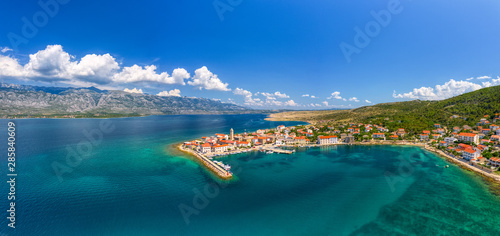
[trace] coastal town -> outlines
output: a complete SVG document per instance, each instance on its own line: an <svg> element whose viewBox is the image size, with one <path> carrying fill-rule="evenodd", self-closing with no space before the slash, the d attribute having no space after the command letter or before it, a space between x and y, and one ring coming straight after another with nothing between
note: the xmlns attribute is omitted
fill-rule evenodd
<svg viewBox="0 0 500 236"><path fill-rule="evenodd" d="M221 177L225 178L232 177L230 166L215 160L217 157L253 151L260 151L268 153L283 153L288 154L293 153L295 147L310 147L345 144L378 144L401 145L417 145L422 146L429 150L474 167L491 174L497 172L500 165L500 148L499 143L500 139L499 114L485 116L477 121L476 125L472 127L468 125L449 127L436 123L429 128L418 133L400 128L390 129L381 124L371 123L367 124L359 123L341 124L333 125L333 120L318 122L314 124L286 127L282 125L269 129L260 129L254 132L235 134L232 128L228 134L217 133L215 135L185 142L178 147L182 150L189 152L197 157L208 167ZM386 123L396 122L385 118ZM457 116L449 118L460 118Z"/></svg>

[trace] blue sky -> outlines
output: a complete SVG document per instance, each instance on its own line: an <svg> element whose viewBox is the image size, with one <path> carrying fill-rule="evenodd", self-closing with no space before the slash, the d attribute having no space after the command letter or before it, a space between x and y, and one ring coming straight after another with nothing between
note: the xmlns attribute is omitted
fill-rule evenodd
<svg viewBox="0 0 500 236"><path fill-rule="evenodd" d="M260 108L321 109L358 107L377 103L418 99L437 100L485 87L500 84L500 2L492 0L478 1L432 1L428 0L346 1L262 1L258 0L158 1L121 1L41 0L51 5L48 12L37 2L1 1L0 6L0 19L3 23L0 29L0 78L1 82L58 86L94 86L110 89L140 89L144 93L174 96L205 97ZM22 31L26 28L23 16L38 31L29 35ZM340 45L349 45L357 48L356 52L347 57ZM357 45L355 38L358 34L356 28L370 40ZM373 13L381 15L381 21L377 21ZM19 36L12 44L13 35ZM53 11L55 2L58 9Z"/></svg>

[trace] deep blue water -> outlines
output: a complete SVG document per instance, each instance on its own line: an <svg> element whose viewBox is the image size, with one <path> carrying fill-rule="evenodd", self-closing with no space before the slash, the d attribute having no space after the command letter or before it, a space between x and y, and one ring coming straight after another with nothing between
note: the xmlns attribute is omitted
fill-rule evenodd
<svg viewBox="0 0 500 236"><path fill-rule="evenodd" d="M253 153L222 158L232 165L237 177L231 182L220 182L193 160L172 149L172 144L220 132L228 133L231 127L237 132L251 131L261 128L271 128L281 124L294 125L300 122L267 122L264 115L213 115L207 116L158 116L116 119L39 119L15 120L17 128L17 150L16 231L6 227L8 186L4 180L0 187L0 206L2 210L0 232L6 235L350 235L499 235L500 199L489 191L492 187L479 178L452 165L448 168L443 168L447 163L438 157L417 147L385 146L341 146L325 148L302 149L292 155ZM0 120L1 129L0 152L7 153L7 120ZM6 158L3 154L0 164L1 178L6 179ZM93 144L84 132L90 132L97 141ZM115 129L110 131L102 128L107 122ZM96 133L97 129L102 135L102 140Z"/></svg>

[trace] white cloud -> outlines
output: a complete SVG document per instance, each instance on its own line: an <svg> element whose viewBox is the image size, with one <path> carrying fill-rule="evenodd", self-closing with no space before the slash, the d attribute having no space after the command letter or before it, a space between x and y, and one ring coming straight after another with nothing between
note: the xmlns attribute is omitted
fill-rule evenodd
<svg viewBox="0 0 500 236"><path fill-rule="evenodd" d="M106 83L110 82L112 77L114 73L119 70L120 66L110 54L99 55L93 54L84 56L79 63L71 64L71 68L68 68L68 76L73 77L71 76L80 77L85 77L89 80L98 83Z"/></svg>
<svg viewBox="0 0 500 236"><path fill-rule="evenodd" d="M3 53L5 53L9 51L14 51L10 48L6 47L0 47L0 51Z"/></svg>
<svg viewBox="0 0 500 236"><path fill-rule="evenodd" d="M470 77L470 78L465 79L468 81L475 79L474 78L474 77Z"/></svg>
<svg viewBox="0 0 500 236"><path fill-rule="evenodd" d="M482 86L484 87L488 87L500 85L500 77L497 76L497 79L492 79L491 81L483 82L482 81Z"/></svg>
<svg viewBox="0 0 500 236"><path fill-rule="evenodd" d="M495 82L496 83L500 82L499 80L493 80L491 84L491 82L483 82L483 86L481 85L466 81L456 81L452 79L451 80L442 85L436 85L435 88L429 87L414 88L412 92L397 94L394 90L393 97L396 98L407 98L411 99L434 100L440 100L448 98L459 95L464 93L473 91L486 87L486 85L492 86Z"/></svg>
<svg viewBox="0 0 500 236"><path fill-rule="evenodd" d="M489 76L483 76L475 78L479 80L486 79L491 79L491 77Z"/></svg>
<svg viewBox="0 0 500 236"><path fill-rule="evenodd" d="M184 69L179 68L174 70L174 77L170 77L167 72L163 72L159 74L156 72L157 66L153 65L143 67L136 65L129 67L124 67L122 71L118 73L113 76L113 81L122 83L145 82L154 82L168 84L179 84L184 85L184 79L188 79L191 75Z"/></svg>
<svg viewBox="0 0 500 236"><path fill-rule="evenodd" d="M307 97L314 98L318 98L316 96L307 94L303 94L305 95L302 95L302 97Z"/></svg>
<svg viewBox="0 0 500 236"><path fill-rule="evenodd" d="M223 83L217 76L217 75L210 72L206 66L202 66L204 67L200 68L195 71L195 75L192 79L192 81L188 81L188 84L192 86L196 87L200 89L224 91L228 91L232 90L228 88L227 89L228 83Z"/></svg>
<svg viewBox="0 0 500 236"><path fill-rule="evenodd" d="M273 94L278 98L289 98L289 96L283 93L283 94L278 91Z"/></svg>
<svg viewBox="0 0 500 236"><path fill-rule="evenodd" d="M292 100L290 100L286 102L283 104L286 106L297 106L299 105Z"/></svg>
<svg viewBox="0 0 500 236"><path fill-rule="evenodd" d="M265 104L271 106L282 106L283 104L283 102L275 100L266 100Z"/></svg>
<svg viewBox="0 0 500 236"><path fill-rule="evenodd" d="M0 55L0 78L1 76L12 77L23 77L25 73L23 68L19 63L17 59L6 56Z"/></svg>
<svg viewBox="0 0 500 236"><path fill-rule="evenodd" d="M372 102L368 100L365 100L365 102L371 104Z"/></svg>
<svg viewBox="0 0 500 236"><path fill-rule="evenodd" d="M52 77L64 77L68 76L68 71L71 67L75 66L76 62L70 62L71 57L68 53L63 50L61 45L48 45L45 50L41 50L34 54L29 55L30 60L24 67L28 75L29 76Z"/></svg>
<svg viewBox="0 0 500 236"><path fill-rule="evenodd" d="M253 94L250 91L239 88L236 88L233 92L233 94L237 95L244 96L245 105L254 106L262 106L263 104L263 103L260 99L256 98L252 98Z"/></svg>
<svg viewBox="0 0 500 236"><path fill-rule="evenodd" d="M267 98L265 99L274 100L277 98L289 98L289 96L284 93L279 92L279 91L274 92L276 93L259 92L255 93L256 96L259 95L265 96ZM305 97L304 94L303 97Z"/></svg>
<svg viewBox="0 0 500 236"><path fill-rule="evenodd" d="M329 106L328 102L326 101L321 102L326 106Z"/></svg>
<svg viewBox="0 0 500 236"><path fill-rule="evenodd" d="M88 84L92 85L97 84L103 84L141 82L155 82L169 84L180 84L184 85L184 79L189 79L190 75L185 69L179 68L174 70L171 78L166 72L156 73L156 66L152 65L143 67L135 65L128 67L121 68L119 64L114 57L109 54L100 55L92 54L85 55L78 62L75 57L64 51L62 45L49 45L44 49L29 55L29 61L22 67L15 58L0 55L0 76L5 76L18 77L21 79L29 79L51 81L62 81L68 84Z"/></svg>
<svg viewBox="0 0 500 236"><path fill-rule="evenodd" d="M132 93L143 94L143 93L142 89L135 89L137 88L131 89L125 88L124 91L130 93Z"/></svg>
<svg viewBox="0 0 500 236"><path fill-rule="evenodd" d="M331 92L331 97L326 98L329 99L333 99L331 98L338 99L344 99L340 96L340 92L336 91L332 93Z"/></svg>
<svg viewBox="0 0 500 236"><path fill-rule="evenodd" d="M353 98L349 98L349 101L359 102L359 100L355 97L351 97Z"/></svg>
<svg viewBox="0 0 500 236"><path fill-rule="evenodd" d="M180 93L182 92L178 89L172 89L174 90L167 91L163 91L157 94L157 96L168 96L181 97Z"/></svg>
<svg viewBox="0 0 500 236"><path fill-rule="evenodd" d="M247 96L251 96L253 95L250 91L239 88L236 88L233 92L233 94L238 95Z"/></svg>

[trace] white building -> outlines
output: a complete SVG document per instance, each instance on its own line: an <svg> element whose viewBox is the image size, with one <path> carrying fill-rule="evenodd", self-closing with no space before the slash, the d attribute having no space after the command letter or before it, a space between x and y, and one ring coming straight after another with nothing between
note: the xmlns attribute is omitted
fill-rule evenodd
<svg viewBox="0 0 500 236"><path fill-rule="evenodd" d="M469 133L460 133L458 137L459 140L462 141L468 142L472 142L476 144L480 143L479 142L479 136L477 134Z"/></svg>
<svg viewBox="0 0 500 236"><path fill-rule="evenodd" d="M223 152L227 151L228 145L226 144L222 144L224 145L218 145L213 147L213 151L216 152Z"/></svg>
<svg viewBox="0 0 500 236"><path fill-rule="evenodd" d="M462 152L462 157L467 160L472 160L476 159L480 156L480 152L472 149L467 149Z"/></svg>
<svg viewBox="0 0 500 236"><path fill-rule="evenodd" d="M201 145L201 152L203 153L207 153L211 152L212 147L211 146L209 143L205 143Z"/></svg>
<svg viewBox="0 0 500 236"><path fill-rule="evenodd" d="M448 145L454 144L455 141L459 141L455 138L453 137L445 137L444 140Z"/></svg>
<svg viewBox="0 0 500 236"><path fill-rule="evenodd" d="M337 136L318 136L318 139L317 143L323 145L330 144L334 144L338 142L338 140Z"/></svg>

